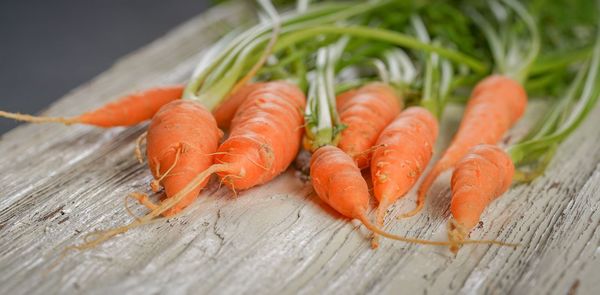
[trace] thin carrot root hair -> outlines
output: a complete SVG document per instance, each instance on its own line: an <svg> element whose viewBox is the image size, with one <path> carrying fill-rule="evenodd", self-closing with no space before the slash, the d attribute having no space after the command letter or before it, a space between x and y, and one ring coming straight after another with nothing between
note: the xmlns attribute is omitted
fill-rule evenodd
<svg viewBox="0 0 600 295"><path fill-rule="evenodd" d="M389 233L381 229L376 225L371 222L366 216L367 215L361 214L358 218L365 226L366 228L374 233L393 240L401 241L414 244L418 244L438 246L442 246L455 247L458 245L471 244L483 244L513 247L513 248L518 246L518 244L506 243L501 241L493 240L475 240L465 239L453 241L436 241L413 238L410 238Z"/></svg>
<svg viewBox="0 0 600 295"><path fill-rule="evenodd" d="M38 116L34 116L26 114L17 113L13 113L0 110L0 117L11 119L18 121L32 123L60 123L68 126L72 124L79 123L78 117L58 117Z"/></svg>
<svg viewBox="0 0 600 295"><path fill-rule="evenodd" d="M143 164L144 160L143 154L142 151L142 145L146 143L147 141L147 131L146 131L140 135L136 140L136 145L134 150L134 154L136 158L140 164Z"/></svg>
<svg viewBox="0 0 600 295"><path fill-rule="evenodd" d="M348 153L350 157L354 158L359 156L368 155L372 153L381 148L383 148L387 146L387 144L383 143L385 144L381 144L375 145L366 150L360 152L352 153Z"/></svg>
<svg viewBox="0 0 600 295"><path fill-rule="evenodd" d="M134 219L139 220L139 216L138 216L135 214L134 214L129 205L129 199L132 198L138 199L134 197L134 194L143 194L141 193L133 193L128 195L124 198L124 206L127 213L129 215L134 218ZM139 203L139 200L138 201Z"/></svg>
<svg viewBox="0 0 600 295"><path fill-rule="evenodd" d="M429 173L421 184L417 193L416 207L410 211L397 216L398 219L409 218L417 214L424 208L426 197L430 187L440 174L447 170L447 167L438 167L440 168L434 166L433 170Z"/></svg>
<svg viewBox="0 0 600 295"><path fill-rule="evenodd" d="M132 194L132 197L144 200L140 202L145 205L147 204L151 204L156 207L147 214L126 225L102 231L93 232L86 235L82 244L78 245L73 245L65 248L63 252L74 250L82 251L85 250L92 249L118 235L126 232L132 229L160 220L172 218L172 216L168 217L156 218L161 214L177 205L180 202L192 191L215 172L223 171L227 165L220 165L213 165L201 173L200 173L188 184L183 189L173 196L164 200L159 204L154 204L143 194Z"/></svg>
<svg viewBox="0 0 600 295"><path fill-rule="evenodd" d="M239 154L228 152L214 152L206 155L229 155L231 156L242 155L244 154ZM251 159L252 158L247 158L247 160L255 165L260 168L266 171L269 170L268 168ZM221 159L217 159L217 160L222 161Z"/></svg>
<svg viewBox="0 0 600 295"><path fill-rule="evenodd" d="M381 228L384 224L385 215L386 215L389 205L387 198L382 198L376 210L376 225ZM375 232L371 240L371 245L372 249L375 249L379 247L379 243L380 237Z"/></svg>
<svg viewBox="0 0 600 295"><path fill-rule="evenodd" d="M181 145L180 147L176 148L176 151L175 158L172 165L167 169L164 174L160 175L158 179L153 179L150 185L150 186L153 192L158 192L162 188L161 183L163 179L169 176L178 163L180 156L184 149Z"/></svg>

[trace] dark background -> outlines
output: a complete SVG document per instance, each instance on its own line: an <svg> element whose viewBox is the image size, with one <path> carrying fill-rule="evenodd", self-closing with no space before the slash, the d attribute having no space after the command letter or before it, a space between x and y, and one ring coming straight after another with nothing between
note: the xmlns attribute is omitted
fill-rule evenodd
<svg viewBox="0 0 600 295"><path fill-rule="evenodd" d="M25 113L37 113L75 87L87 81L108 68L120 57L142 46L163 35L171 29L205 10L214 1L208 0L0 0L0 109ZM18 123L5 119L0 119L0 134L14 128Z"/></svg>

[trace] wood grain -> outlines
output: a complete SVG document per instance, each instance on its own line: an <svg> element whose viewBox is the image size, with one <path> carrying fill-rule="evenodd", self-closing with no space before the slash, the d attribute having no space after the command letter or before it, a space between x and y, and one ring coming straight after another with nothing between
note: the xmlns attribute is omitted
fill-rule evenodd
<svg viewBox="0 0 600 295"><path fill-rule="evenodd" d="M50 264L64 247L80 242L85 233L132 221L122 206L124 196L133 191L146 191L151 177L145 166L137 163L132 154L134 142L145 126L102 130L84 126L24 125L4 135L0 142L0 252L0 294L93 293L138 294L173 293L234 294L344 293L349 294L445 294L450 293L483 294L568 294L594 294L599 289L600 203L600 107L596 109L580 129L562 145L546 175L529 185L516 186L484 212L482 227L473 233L473 238L497 239L520 244L517 250L492 246L465 246L455 258L444 248L410 245L384 240L379 250L371 251L367 232L357 224L342 219L314 197L308 184L303 183L291 169L270 184L243 192L236 197L213 183L183 215L133 230L89 251L72 253L54 270L48 271ZM101 104L121 94L153 85L185 81L202 52L227 26L247 17L250 10L242 4L218 7L194 19L157 41L117 62L114 67L87 84L76 89L48 109L46 115L76 114ZM434 185L424 213L410 220L389 219L386 229L391 232L429 239L444 239L448 212L449 189L447 173ZM438 147L442 149L455 129L461 109L450 108L440 132L445 135ZM409 210L414 204L415 193L411 193L395 205L390 216ZM520 134L528 127L539 104L533 103L527 118L513 131ZM144 214L144 208L134 206L135 214Z"/></svg>

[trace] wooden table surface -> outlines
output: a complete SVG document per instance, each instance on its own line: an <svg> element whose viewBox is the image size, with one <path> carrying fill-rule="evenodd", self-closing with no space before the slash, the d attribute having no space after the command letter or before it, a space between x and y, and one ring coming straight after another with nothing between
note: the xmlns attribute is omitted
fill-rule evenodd
<svg viewBox="0 0 600 295"><path fill-rule="evenodd" d="M134 142L146 126L101 130L86 126L24 125L4 135L0 143L0 294L93 293L136 294L192 293L221 294L277 294L300 293L391 294L504 293L527 294L596 294L600 288L600 108L596 108L579 130L561 146L546 174L529 185L516 186L488 208L482 218L483 226L472 234L473 238L497 239L521 245L516 250L494 246L465 246L455 258L446 248L406 244L385 240L379 250L371 250L367 231L357 224L342 219L315 198L309 184L303 183L292 169L268 184L241 193L237 198L213 182L185 213L173 219L154 223L119 236L93 250L71 253L53 270L48 269L64 247L78 243L86 233L129 222L133 219L124 211L124 196L133 191L147 191L151 176L146 167L137 163L132 154ZM149 86L185 81L206 47L230 26L247 16L251 10L239 4L215 8L183 25L157 41L117 62L114 67L87 84L76 89L52 106L44 115L76 114L100 105L119 95ZM445 240L449 196L448 173L433 186L425 211L413 219L397 221L391 217L385 230L400 234L429 239ZM442 126L439 148L444 146L456 127L461 110L455 106L448 111ZM533 102L526 118L513 131L513 135L522 133L543 105ZM412 208L416 194L412 192L392 209L391 216ZM146 211L139 206L133 206L137 215Z"/></svg>

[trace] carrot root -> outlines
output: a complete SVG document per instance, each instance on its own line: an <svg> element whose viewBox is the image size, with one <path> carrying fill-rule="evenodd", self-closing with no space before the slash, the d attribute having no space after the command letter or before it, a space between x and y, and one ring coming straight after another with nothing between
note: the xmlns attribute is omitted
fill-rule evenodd
<svg viewBox="0 0 600 295"><path fill-rule="evenodd" d="M181 153L182 153L184 149L181 145L177 148L176 149L175 158L172 164L167 170L166 172L159 176L159 178L152 180L150 186L153 192L157 192L162 188L161 183L165 178L169 176L178 163L180 158ZM159 171L156 173L160 173Z"/></svg>
<svg viewBox="0 0 600 295"><path fill-rule="evenodd" d="M13 113L0 110L0 117L11 119L18 121L32 123L60 123L65 125L69 125L77 123L81 123L77 117L57 117L37 116L27 115L29 114Z"/></svg>
<svg viewBox="0 0 600 295"><path fill-rule="evenodd" d="M438 246L442 246L455 247L456 245L475 244L485 244L502 246L513 247L513 248L518 246L518 244L506 243L501 241L493 240L473 240L465 239L445 242L443 241L436 241L413 238L410 238L389 233L381 229L374 224L363 214L361 214L356 218L364 224L366 228L375 233L384 237L394 240L401 241L409 243L418 244Z"/></svg>
<svg viewBox="0 0 600 295"><path fill-rule="evenodd" d="M214 173L227 168L217 164L210 167L206 170L199 174L183 189L173 196L164 200L159 204L157 205L148 200L146 195L140 194L132 194L132 197L136 198L141 203L146 206L153 207L154 209L143 217L140 217L127 225L113 228L108 230L93 232L85 236L83 244L66 247L64 251L73 250L83 250L95 248L102 243L109 240L117 235L124 233L130 230L150 223L156 220L168 219L169 217L155 218L172 208L186 197L191 192L205 180Z"/></svg>
<svg viewBox="0 0 600 295"><path fill-rule="evenodd" d="M376 210L376 225L381 228L384 224L385 217L387 213L388 208L391 204L389 202L389 198L384 197L380 201ZM379 247L379 237L380 236L375 233L374 232L371 242L371 246L374 250L375 249Z"/></svg>

